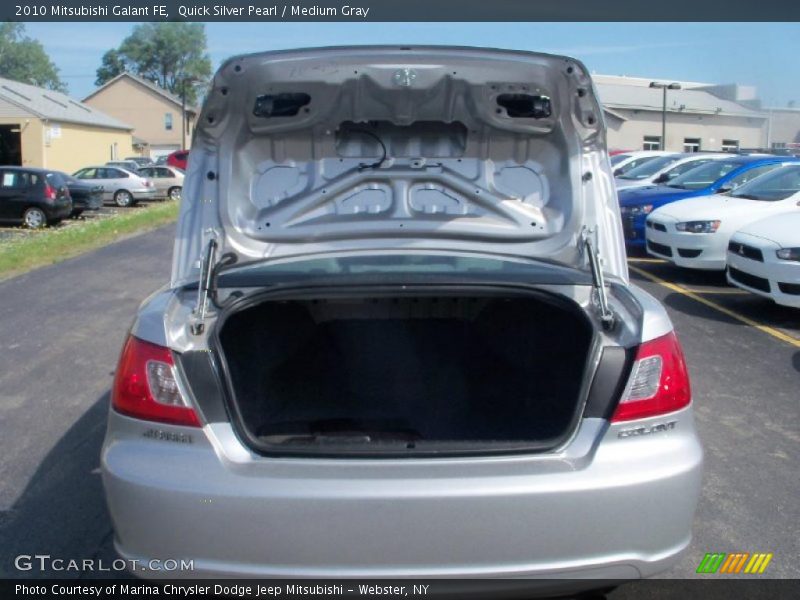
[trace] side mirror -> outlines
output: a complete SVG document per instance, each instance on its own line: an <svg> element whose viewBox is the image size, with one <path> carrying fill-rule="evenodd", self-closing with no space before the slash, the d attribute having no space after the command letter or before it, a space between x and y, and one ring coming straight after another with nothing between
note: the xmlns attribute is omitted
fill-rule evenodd
<svg viewBox="0 0 800 600"><path fill-rule="evenodd" d="M613 171L613 176L616 177L620 176L623 173L621 168L618 168Z"/></svg>
<svg viewBox="0 0 800 600"><path fill-rule="evenodd" d="M716 192L714 193L720 194L727 193L733 190L733 186L725 186L718 188Z"/></svg>
<svg viewBox="0 0 800 600"><path fill-rule="evenodd" d="M663 174L654 179L654 183L658 184L665 183L671 179L671 178L667 173L663 173Z"/></svg>

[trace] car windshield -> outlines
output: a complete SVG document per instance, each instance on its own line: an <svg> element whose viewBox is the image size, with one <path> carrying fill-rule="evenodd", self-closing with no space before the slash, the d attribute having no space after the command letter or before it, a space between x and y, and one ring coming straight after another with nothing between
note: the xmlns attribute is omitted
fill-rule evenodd
<svg viewBox="0 0 800 600"><path fill-rule="evenodd" d="M685 173L674 178L668 185L674 188L693 190L701 189L709 187L721 178L742 165L742 163L731 161L721 160L710 162L690 170Z"/></svg>
<svg viewBox="0 0 800 600"><path fill-rule="evenodd" d="M742 185L728 194L732 197L763 201L776 201L785 199L800 192L800 164L775 169Z"/></svg>
<svg viewBox="0 0 800 600"><path fill-rule="evenodd" d="M679 155L669 156L670 155L657 157L642 164L620 176L619 179L632 180L642 180L655 174L673 163L681 157Z"/></svg>

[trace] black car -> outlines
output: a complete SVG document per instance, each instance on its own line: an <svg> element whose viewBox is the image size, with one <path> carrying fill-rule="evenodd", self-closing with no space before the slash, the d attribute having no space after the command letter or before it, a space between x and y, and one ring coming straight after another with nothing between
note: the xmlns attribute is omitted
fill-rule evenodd
<svg viewBox="0 0 800 600"><path fill-rule="evenodd" d="M103 204L103 187L86 181L80 180L62 172L58 172L65 180L71 196L73 204L72 217L77 217L87 210L99 210Z"/></svg>
<svg viewBox="0 0 800 600"><path fill-rule="evenodd" d="M58 172L44 169L9 166L0 166L0 221L21 223L34 229L54 224L70 216L73 206L69 189L63 174Z"/></svg>

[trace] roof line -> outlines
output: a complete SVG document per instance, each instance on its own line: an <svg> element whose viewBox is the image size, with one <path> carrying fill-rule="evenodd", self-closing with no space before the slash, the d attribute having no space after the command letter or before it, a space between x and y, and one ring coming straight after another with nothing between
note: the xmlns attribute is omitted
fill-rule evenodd
<svg viewBox="0 0 800 600"><path fill-rule="evenodd" d="M112 84L126 76L136 83L150 91L156 93L170 102L180 107L184 107L182 101L166 90L165 90L155 83L150 81L139 75L127 71L123 71L97 88L81 100L85 102ZM197 113L196 107L187 105L185 108L187 112Z"/></svg>
<svg viewBox="0 0 800 600"><path fill-rule="evenodd" d="M618 113L604 105L602 105L604 111L619 119L623 121L625 121L629 120L628 118Z"/></svg>
<svg viewBox="0 0 800 600"><path fill-rule="evenodd" d="M40 118L46 118L44 114L34 110L28 106L9 98L7 95L0 92L0 97L4 100L20 108L29 113L33 116Z"/></svg>
<svg viewBox="0 0 800 600"><path fill-rule="evenodd" d="M718 111L687 108L680 110L667 106L667 112L674 114L689 114L733 116L742 117L764 119L769 119L768 115L762 114L758 111L744 112L732 112L725 110ZM662 112L662 107L636 105L630 105L614 103L608 105L601 103L604 107L611 106L617 109Z"/></svg>

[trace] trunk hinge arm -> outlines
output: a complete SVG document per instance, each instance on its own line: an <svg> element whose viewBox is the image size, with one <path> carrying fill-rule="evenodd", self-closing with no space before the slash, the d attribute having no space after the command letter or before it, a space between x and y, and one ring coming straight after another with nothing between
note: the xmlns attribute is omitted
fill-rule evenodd
<svg viewBox="0 0 800 600"><path fill-rule="evenodd" d="M594 297L599 317L604 329L609 330L614 326L615 320L614 313L609 309L608 296L601 264L601 259L597 251L594 246L593 238L596 238L596 230L589 230L585 228L581 232L582 249L585 253L587 257L591 271L593 286Z"/></svg>
<svg viewBox="0 0 800 600"><path fill-rule="evenodd" d="M190 328L192 334L199 335L203 333L207 314L210 304L219 309L224 308L217 300L217 278L221 269L237 262L238 256L233 253L225 253L217 261L216 257L218 246L216 238L212 236L207 245L204 255L201 259L201 268L196 305L192 312L193 322ZM232 300L241 296L241 292L233 292L228 300Z"/></svg>
<svg viewBox="0 0 800 600"><path fill-rule="evenodd" d="M198 283L198 289L196 305L192 314L194 321L189 330L195 335L199 335L203 333L205 326L205 321L209 302L209 298L215 295L216 290L214 289L216 284L214 264L217 247L217 239L211 238L208 243L203 257L201 261L200 277Z"/></svg>

